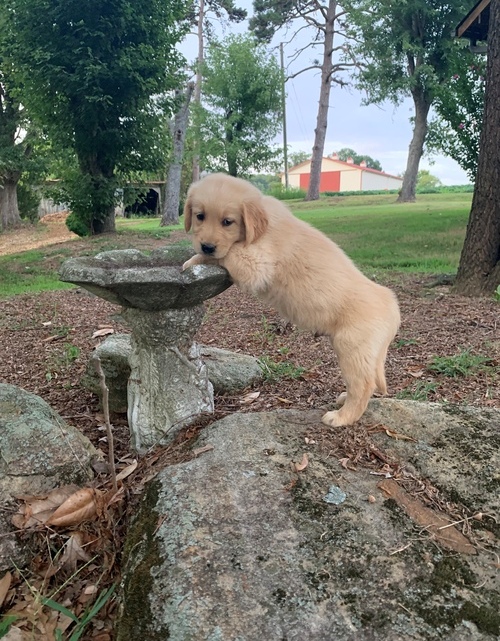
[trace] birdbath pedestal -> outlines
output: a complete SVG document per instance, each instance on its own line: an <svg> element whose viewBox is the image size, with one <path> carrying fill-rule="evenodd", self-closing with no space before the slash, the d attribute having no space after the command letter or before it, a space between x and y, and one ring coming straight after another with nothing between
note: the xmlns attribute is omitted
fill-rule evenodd
<svg viewBox="0 0 500 641"><path fill-rule="evenodd" d="M128 418L132 446L138 453L143 453L154 445L169 442L179 429L193 422L200 413L214 411L213 387L208 379L207 370L201 358L200 348L193 340L204 316L203 302L227 289L231 284L227 271L218 266L198 265L181 272L181 265L194 254L190 248L173 245L147 255L135 249L107 251L94 256L69 259L61 265L60 280L76 284L98 296L122 307L122 316L131 329L130 377L128 383Z"/></svg>

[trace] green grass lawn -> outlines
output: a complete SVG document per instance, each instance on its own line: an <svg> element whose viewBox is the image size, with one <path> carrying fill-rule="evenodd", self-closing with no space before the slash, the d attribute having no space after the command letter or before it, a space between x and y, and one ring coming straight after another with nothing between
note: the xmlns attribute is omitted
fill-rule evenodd
<svg viewBox="0 0 500 641"><path fill-rule="evenodd" d="M180 224L167 227L159 227L160 218L118 218L116 221L116 227L118 232L124 233L131 232L135 233L140 232L150 235L156 238L168 238L172 230L183 230L183 224L182 219Z"/></svg>
<svg viewBox="0 0 500 641"><path fill-rule="evenodd" d="M419 195L417 202L409 204L396 204L394 195L353 196L326 198L313 202L292 201L288 203L294 214L313 225L335 240L365 272L379 271L426 273L454 273L457 268L469 213L472 195L461 193ZM0 297L22 293L72 287L58 280L57 270L63 260L75 255L93 255L101 251L130 247L147 246L148 238L163 239L167 242L172 231L182 229L182 224L172 227L160 227L158 218L117 219L117 233L72 241L61 245L0 257Z"/></svg>
<svg viewBox="0 0 500 641"><path fill-rule="evenodd" d="M297 216L313 225L335 240L358 265L363 268L410 272L451 273L456 271L465 234L472 194L432 194L419 196L416 203L396 204L394 196L368 196L369 202L363 202L363 196L347 197L343 199L330 198L319 207L317 203L290 203L290 207Z"/></svg>

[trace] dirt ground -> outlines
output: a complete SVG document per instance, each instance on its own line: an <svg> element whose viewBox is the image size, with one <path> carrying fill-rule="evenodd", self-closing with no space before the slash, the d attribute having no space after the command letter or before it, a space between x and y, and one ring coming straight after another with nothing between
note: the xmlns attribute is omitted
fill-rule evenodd
<svg viewBox="0 0 500 641"><path fill-rule="evenodd" d="M402 325L388 356L387 377L390 395L423 400L500 407L500 350L499 303L491 299L469 299L453 295L448 285L431 276L412 276L400 274L391 276L387 283L397 292L402 312ZM115 332L129 332L121 321L117 307L76 288L7 298L0 301L0 382L16 385L41 396L70 423L87 435L95 445L106 453L107 445L102 426L102 414L96 398L79 384L92 351L103 338L94 334L105 327ZM331 408L333 399L343 388L335 357L326 338L300 331L280 319L275 311L231 288L206 304L207 314L196 339L201 343L270 359L282 365L281 376L237 395L216 397L216 416L202 417L198 425L182 432L174 445L141 462L131 480L137 487L158 463L186 456L185 445L204 424L234 411L254 412L280 408L310 409ZM43 246L54 248L68 246L76 237L67 230L60 214L43 221L43 227L0 234L0 256ZM119 575L120 548L128 510L126 502L114 514L115 523L103 525L98 534L114 552L106 557L109 568L108 584ZM440 373L431 368L435 358L455 357L461 354L469 364L472 356L482 356L484 362L464 375L444 367ZM112 416L117 460L130 461L127 420L125 415ZM84 638L105 641L112 638L113 606L104 609ZM32 583L42 582L48 561L39 559L32 569ZM94 578L86 570L78 578L83 591ZM130 499L138 490L127 486L124 495ZM150 247L166 244L165 240L150 239ZM18 576L18 593L27 599ZM260 393L248 403L248 391Z"/></svg>
<svg viewBox="0 0 500 641"><path fill-rule="evenodd" d="M39 225L26 224L21 230L17 229L4 232L0 234L0 256L18 253L78 238L78 236L70 231L64 223L68 212L57 212L59 213L49 214L42 218Z"/></svg>

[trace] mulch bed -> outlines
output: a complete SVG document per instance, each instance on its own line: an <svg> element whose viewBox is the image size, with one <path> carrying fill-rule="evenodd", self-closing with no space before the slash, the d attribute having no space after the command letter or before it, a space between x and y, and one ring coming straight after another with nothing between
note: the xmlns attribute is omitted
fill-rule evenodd
<svg viewBox="0 0 500 641"><path fill-rule="evenodd" d="M111 520L86 527L106 543L100 553L108 569L107 578L100 583L103 589L119 577L121 546L130 508L144 481L163 465L190 457L188 446L201 428L215 419L236 411L251 412L279 409L331 409L333 400L343 388L335 356L326 338L305 333L286 323L271 309L231 288L206 304L207 314L196 339L201 343L270 359L283 365L290 377L270 378L252 390L245 390L235 396L217 396L215 416L202 416L197 424L181 432L170 447L156 450L143 460L124 486L122 504L112 510ZM390 394L423 400L500 407L500 387L498 383L500 352L499 303L485 298L467 299L450 294L449 286L437 284L434 277L396 275L387 283L398 293L402 314L401 329L389 353L386 370ZM21 387L42 397L69 423L77 427L105 454L107 447L101 411L96 398L79 384L91 353L102 337L93 338L95 331L108 326L116 332L128 332L120 318L118 308L79 289L75 289L12 297L0 302L0 381ZM434 356L455 356L465 351L489 358L487 366L466 376L450 376L433 372L428 368ZM364 445L352 438L346 446L340 434L325 438L324 428L318 428L318 441L341 457L357 457ZM126 465L131 460L126 415L113 416L116 458ZM106 641L112 638L113 604L94 620L85 638ZM46 561L39 558L34 561L30 581L47 589L68 576L65 570L45 581ZM57 600L78 600L95 576L91 575L89 568L72 581L71 595L65 588ZM18 575L15 600L29 599ZM314 439L314 428L301 426L307 439ZM103 476L96 482L105 488L109 477ZM383 466L375 457L368 464ZM38 535L46 541L47 532Z"/></svg>
<svg viewBox="0 0 500 641"><path fill-rule="evenodd" d="M431 277L417 279L402 276L390 285L397 291L402 313L402 326L389 353L386 370L390 396L405 394L409 398L421 396L427 389L427 400L500 407L500 389L494 369L500 364L500 304L494 300L461 298L450 294L447 286L431 286L435 280ZM0 314L0 381L19 386L42 397L69 422L79 428L97 445L101 435L95 433L95 414L98 410L97 399L79 384L92 351L103 337L91 338L96 330L109 326L116 332L129 332L119 317L119 308L79 289L18 296L2 300ZM240 397L217 397L217 410L259 411L287 407L298 409L326 408L343 388L335 356L327 338L300 331L281 319L276 312L233 287L206 303L207 313L196 339L201 343L270 359L275 362L293 364L292 375L304 370L297 378L270 380L259 386L260 397L250 404L241 406ZM477 370L473 375L453 377L435 374L427 368L434 356L454 356L465 351L489 358L491 369Z"/></svg>

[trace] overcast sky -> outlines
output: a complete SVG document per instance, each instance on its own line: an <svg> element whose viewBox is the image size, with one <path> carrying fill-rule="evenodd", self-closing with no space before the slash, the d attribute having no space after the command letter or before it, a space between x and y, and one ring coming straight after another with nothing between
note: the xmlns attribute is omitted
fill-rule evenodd
<svg viewBox="0 0 500 641"><path fill-rule="evenodd" d="M333 85L330 97L330 106L324 154L328 155L345 147L351 148L359 154L368 155L380 162L384 171L397 176L404 172L412 133L410 119L413 114L413 103L410 98L396 108L392 104L363 106L361 93L352 88ZM312 152L320 88L319 70L304 73L286 83L286 104L287 140L289 150ZM465 172L451 159L440 155L431 159L423 158L419 169L427 169L447 185L465 184L470 182ZM314 55L311 50L305 51L297 61L291 62L298 44L292 43L284 46L285 67L289 73L297 71L301 68L309 66ZM182 48L190 63L195 59L197 50L195 37L191 35ZM272 43L276 49L274 55L279 59L278 47L281 39L285 43L288 37L283 33L277 33ZM253 13L252 0L236 0L237 5L247 9L249 16ZM240 32L246 30L246 23L237 26L231 25L231 30ZM283 142L281 136L277 142Z"/></svg>

